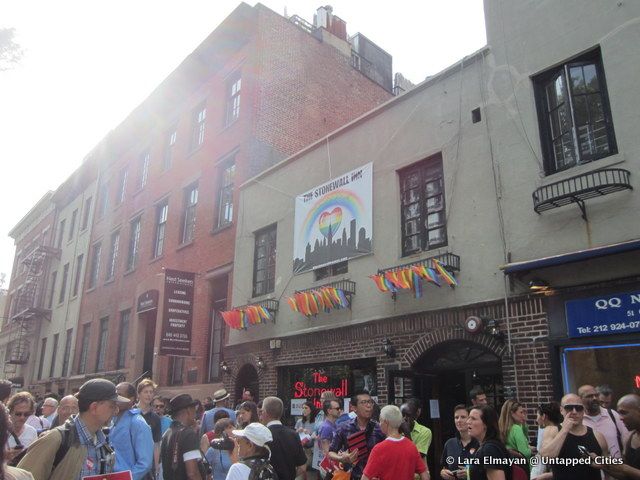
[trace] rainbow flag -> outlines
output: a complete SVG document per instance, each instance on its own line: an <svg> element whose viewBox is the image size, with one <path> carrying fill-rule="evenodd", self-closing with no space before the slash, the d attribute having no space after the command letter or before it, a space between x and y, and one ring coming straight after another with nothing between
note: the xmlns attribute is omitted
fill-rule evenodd
<svg viewBox="0 0 640 480"><path fill-rule="evenodd" d="M450 272L446 270L438 260L433 259L433 263L438 273L444 280L449 286L454 287L458 285L458 283L454 276Z"/></svg>
<svg viewBox="0 0 640 480"><path fill-rule="evenodd" d="M390 291L388 284L385 280L386 280L382 274L377 274L375 275L370 275L370 277L374 282L379 291L383 293Z"/></svg>

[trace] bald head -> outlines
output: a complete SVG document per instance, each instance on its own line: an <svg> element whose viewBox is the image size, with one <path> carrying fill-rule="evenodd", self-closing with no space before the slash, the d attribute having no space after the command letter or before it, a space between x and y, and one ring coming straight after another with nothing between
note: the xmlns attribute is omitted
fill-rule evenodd
<svg viewBox="0 0 640 480"><path fill-rule="evenodd" d="M581 403L581 399L580 396L574 393L569 393L562 397L561 401L561 405L572 404L577 404Z"/></svg>
<svg viewBox="0 0 640 480"><path fill-rule="evenodd" d="M597 392L595 387L591 385L583 385L578 389L578 393L587 412L591 416L597 416L600 412L600 405L599 396Z"/></svg>
<svg viewBox="0 0 640 480"><path fill-rule="evenodd" d="M78 400L75 396L71 395L67 395L60 400L57 410L58 422L61 426L71 416L77 414L79 409L78 404Z"/></svg>
<svg viewBox="0 0 640 480"><path fill-rule="evenodd" d="M629 394L624 396L619 400L617 405L619 414L622 421L624 423L628 430L633 431L633 430L640 431L640 396L636 394Z"/></svg>

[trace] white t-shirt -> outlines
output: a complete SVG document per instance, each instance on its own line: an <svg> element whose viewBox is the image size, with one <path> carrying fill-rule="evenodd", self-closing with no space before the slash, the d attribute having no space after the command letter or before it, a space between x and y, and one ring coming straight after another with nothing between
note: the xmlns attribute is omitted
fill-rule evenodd
<svg viewBox="0 0 640 480"><path fill-rule="evenodd" d="M29 425L25 423L22 433L18 437L22 445L26 448L30 446L37 438L37 434L36 429ZM9 435L9 438L7 442L8 448L12 449L16 447L16 443L13 435Z"/></svg>
<svg viewBox="0 0 640 480"><path fill-rule="evenodd" d="M242 463L234 463L230 468L227 475L226 480L248 480L251 470L248 466Z"/></svg>

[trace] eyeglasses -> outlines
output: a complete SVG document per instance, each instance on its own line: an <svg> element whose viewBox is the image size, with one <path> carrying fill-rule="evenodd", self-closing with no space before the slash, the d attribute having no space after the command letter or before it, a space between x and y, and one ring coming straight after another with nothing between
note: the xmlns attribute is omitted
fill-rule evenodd
<svg viewBox="0 0 640 480"><path fill-rule="evenodd" d="M165 408L165 405L161 404L157 404L152 406L157 409L160 408Z"/></svg>
<svg viewBox="0 0 640 480"><path fill-rule="evenodd" d="M568 404L561 407L567 412L574 411L578 412L582 412L584 409L584 405L580 404Z"/></svg>
<svg viewBox="0 0 640 480"><path fill-rule="evenodd" d="M27 417L31 416L31 413L27 412L14 412L11 414L17 417L23 417L27 418Z"/></svg>
<svg viewBox="0 0 640 480"><path fill-rule="evenodd" d="M374 403L374 401L370 399L368 400L361 400L357 403L359 404L364 405L373 405Z"/></svg>

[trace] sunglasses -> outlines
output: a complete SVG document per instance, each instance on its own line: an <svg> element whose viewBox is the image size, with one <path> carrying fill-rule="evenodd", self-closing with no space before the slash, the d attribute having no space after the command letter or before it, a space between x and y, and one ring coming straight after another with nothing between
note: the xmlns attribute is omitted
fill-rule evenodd
<svg viewBox="0 0 640 480"><path fill-rule="evenodd" d="M584 405L580 404L568 404L561 407L567 412L574 411L578 412L582 412L584 409Z"/></svg>
<svg viewBox="0 0 640 480"><path fill-rule="evenodd" d="M30 416L32 414L28 412L14 412L13 415L17 417L25 417L25 418Z"/></svg>

